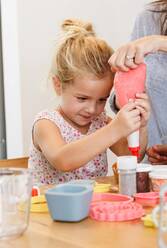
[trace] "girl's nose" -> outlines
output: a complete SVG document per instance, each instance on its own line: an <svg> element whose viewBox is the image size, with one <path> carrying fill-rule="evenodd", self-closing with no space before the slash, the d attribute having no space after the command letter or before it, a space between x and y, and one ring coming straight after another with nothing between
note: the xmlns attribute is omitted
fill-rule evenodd
<svg viewBox="0 0 167 248"><path fill-rule="evenodd" d="M91 114L94 114L96 111L96 104L92 104L88 106L87 107L86 111Z"/></svg>

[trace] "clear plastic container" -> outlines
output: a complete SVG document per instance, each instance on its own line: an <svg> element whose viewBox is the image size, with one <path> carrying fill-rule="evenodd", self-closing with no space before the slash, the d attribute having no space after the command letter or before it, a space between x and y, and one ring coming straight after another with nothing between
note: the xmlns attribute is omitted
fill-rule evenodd
<svg viewBox="0 0 167 248"><path fill-rule="evenodd" d="M117 161L118 165L119 177L119 193L127 195L132 196L136 193L136 173L137 161L137 157L135 156L120 156Z"/></svg>
<svg viewBox="0 0 167 248"><path fill-rule="evenodd" d="M167 184L167 170L158 170L156 169L149 173L150 183L150 189L155 192L159 192L160 191L160 187L165 184Z"/></svg>
<svg viewBox="0 0 167 248"><path fill-rule="evenodd" d="M32 179L30 171L27 169L5 168L1 168L0 171L0 239L5 238L16 237L22 234L26 229L28 225L31 194L32 184Z"/></svg>
<svg viewBox="0 0 167 248"><path fill-rule="evenodd" d="M158 247L161 248L167 248L167 185L163 185L160 190L159 194L160 196L160 203L157 207L153 209L152 216L154 222L156 227L158 227Z"/></svg>

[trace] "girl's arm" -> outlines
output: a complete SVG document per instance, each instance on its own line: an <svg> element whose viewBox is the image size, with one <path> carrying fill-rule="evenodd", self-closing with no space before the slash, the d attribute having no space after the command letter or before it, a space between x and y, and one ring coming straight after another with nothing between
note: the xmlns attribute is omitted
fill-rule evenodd
<svg viewBox="0 0 167 248"><path fill-rule="evenodd" d="M59 130L53 122L44 119L37 122L34 127L34 144L44 155L51 165L59 170L64 171L70 171L78 168L82 166L92 159L98 154L105 150L120 139L120 132L114 131L116 129L114 123L112 126L109 124L93 133L78 140L70 143L66 143L61 135ZM114 133L110 137L109 133Z"/></svg>
<svg viewBox="0 0 167 248"><path fill-rule="evenodd" d="M118 142L121 138L126 136L140 127L140 116L139 118L140 111L136 109L136 103L129 103L121 109L115 119L104 127L91 134L80 139L67 144L63 139L58 128L55 124L48 120L40 120L36 123L34 127L33 138L35 147L39 149L44 155L51 165L59 170L64 171L70 171L78 168L84 165L91 160L97 155L113 145L114 143Z"/></svg>

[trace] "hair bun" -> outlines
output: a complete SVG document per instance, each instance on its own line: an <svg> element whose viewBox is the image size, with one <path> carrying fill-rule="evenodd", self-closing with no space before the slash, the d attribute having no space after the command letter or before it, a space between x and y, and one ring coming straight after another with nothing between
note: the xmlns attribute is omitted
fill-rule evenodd
<svg viewBox="0 0 167 248"><path fill-rule="evenodd" d="M62 27L61 25L63 31L67 32L71 32L77 34L77 33L80 34L78 33L85 35L92 35L94 36L95 34L91 23L87 22L83 22L77 19L67 19L62 23Z"/></svg>

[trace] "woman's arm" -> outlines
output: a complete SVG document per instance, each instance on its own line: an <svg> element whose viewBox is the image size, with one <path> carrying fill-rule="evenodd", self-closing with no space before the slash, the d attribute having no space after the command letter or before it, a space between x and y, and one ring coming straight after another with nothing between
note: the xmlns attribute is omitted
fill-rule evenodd
<svg viewBox="0 0 167 248"><path fill-rule="evenodd" d="M120 70L124 71L128 71L131 68L135 68L139 65L137 64L143 63L144 59L144 56L148 54L153 52L160 51L167 52L167 36L159 35L149 35L151 36L146 36L142 38L132 41L121 47L117 49L115 53L113 54L109 60L109 64L111 65L111 69L114 71Z"/></svg>

